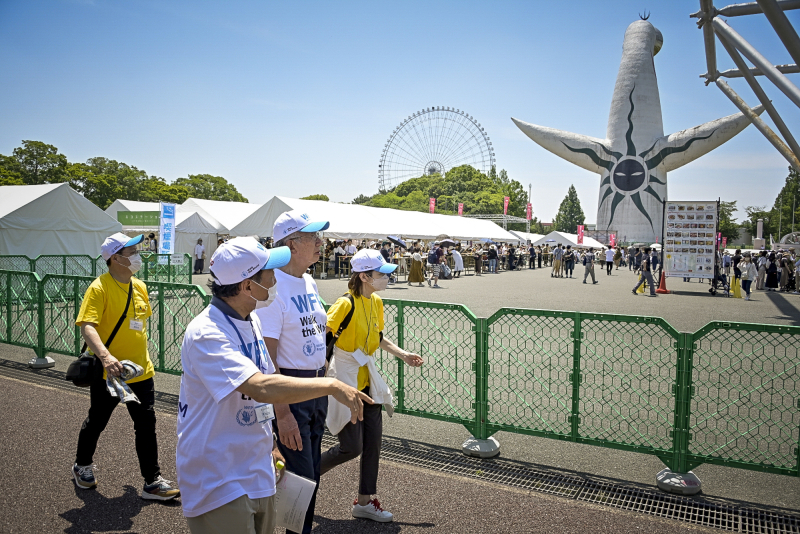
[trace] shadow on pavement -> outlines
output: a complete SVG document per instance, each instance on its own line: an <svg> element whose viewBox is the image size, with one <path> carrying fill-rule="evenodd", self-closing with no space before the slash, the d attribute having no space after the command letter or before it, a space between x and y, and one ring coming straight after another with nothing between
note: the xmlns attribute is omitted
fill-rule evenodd
<svg viewBox="0 0 800 534"><path fill-rule="evenodd" d="M436 524L427 522L421 523L415 523L396 521L388 523L380 523L366 519L357 519L351 518L342 520L334 519L329 519L315 514L314 519L317 524L316 530L327 533L344 533L348 534L367 533L396 534L402 532L403 526L422 528L436 528Z"/></svg>
<svg viewBox="0 0 800 534"><path fill-rule="evenodd" d="M785 295L779 292L767 292L763 295L770 300L778 309L783 315L779 316L769 317L769 319L777 319L791 321L793 325L800 326L800 318L797 317L797 309L786 299Z"/></svg>
<svg viewBox="0 0 800 534"><path fill-rule="evenodd" d="M138 489L126 484L124 494L118 497L108 498L97 490L84 490L74 487L75 495L83 501L83 507L72 509L58 515L72 524L63 531L68 534L85 534L97 532L110 532L129 531L133 529L133 520L145 506L158 505L170 507L180 506L180 501L176 500L165 502L148 501L141 499Z"/></svg>

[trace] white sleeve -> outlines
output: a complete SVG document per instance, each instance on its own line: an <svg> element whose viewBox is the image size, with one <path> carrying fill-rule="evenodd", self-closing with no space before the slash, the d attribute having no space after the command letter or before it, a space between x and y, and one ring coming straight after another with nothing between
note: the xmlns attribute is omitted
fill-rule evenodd
<svg viewBox="0 0 800 534"><path fill-rule="evenodd" d="M285 304L279 290L279 295L273 304L265 308L255 309L255 313L260 322L263 337L277 339L281 336L285 308Z"/></svg>
<svg viewBox="0 0 800 534"><path fill-rule="evenodd" d="M190 343L186 356L189 360L198 377L217 403L234 391L253 375L259 372L258 368L250 359L243 355L235 345L221 330L204 332Z"/></svg>

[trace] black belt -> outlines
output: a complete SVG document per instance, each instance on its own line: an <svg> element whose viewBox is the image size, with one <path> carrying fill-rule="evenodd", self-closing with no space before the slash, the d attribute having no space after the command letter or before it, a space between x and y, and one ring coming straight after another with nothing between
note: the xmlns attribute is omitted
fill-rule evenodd
<svg viewBox="0 0 800 534"><path fill-rule="evenodd" d="M285 368L280 368L280 373L286 376L296 377L301 378L310 378L321 377L325 376L325 366L315 370L283 369Z"/></svg>

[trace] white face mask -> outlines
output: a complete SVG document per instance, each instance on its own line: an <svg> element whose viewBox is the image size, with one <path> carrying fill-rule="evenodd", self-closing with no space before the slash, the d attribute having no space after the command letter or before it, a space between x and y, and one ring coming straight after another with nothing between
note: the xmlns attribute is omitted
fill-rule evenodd
<svg viewBox="0 0 800 534"><path fill-rule="evenodd" d="M128 267L132 274L134 274L140 270L142 266L142 259L139 253L137 253L127 258L130 262L130 264Z"/></svg>
<svg viewBox="0 0 800 534"><path fill-rule="evenodd" d="M262 301L255 298L251 296L256 302L256 309L266 308L272 304L276 299L278 295L277 288L277 283L268 289L255 282L251 280L251 282L268 291L268 296L267 300Z"/></svg>
<svg viewBox="0 0 800 534"><path fill-rule="evenodd" d="M369 279L374 291L379 291L384 290L388 287L389 276L385 275L378 279L373 278L370 274Z"/></svg>

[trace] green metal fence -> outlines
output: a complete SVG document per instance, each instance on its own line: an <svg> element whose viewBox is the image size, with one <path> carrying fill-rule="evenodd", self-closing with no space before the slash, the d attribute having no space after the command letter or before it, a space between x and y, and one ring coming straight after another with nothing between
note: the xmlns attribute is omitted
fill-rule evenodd
<svg viewBox="0 0 800 534"><path fill-rule="evenodd" d="M50 274L97 277L108 270L105 260L100 255L96 258L86 255L43 255L33 259L23 256L0 256L0 270L6 270L34 272L41 278ZM187 284L192 284L192 257L188 254L159 254L143 251L141 255L143 260L142 269L136 274L141 280Z"/></svg>
<svg viewBox="0 0 800 534"><path fill-rule="evenodd" d="M800 327L714 322L693 333L680 333L661 318L527 309L501 309L489 318L479 318L462 305L385 299L385 335L401 347L424 356L425 366L412 369L382 350L375 357L396 397L396 412L461 424L481 440L501 430L655 455L674 471L685 473L699 464L710 463L800 477ZM82 342L74 321L91 277L0 270L0 342L32 348L41 357L50 352L77 355ZM181 374L180 349L186 326L211 301L201 287L165 282L147 282L153 315L148 320L149 352L157 371Z"/></svg>

